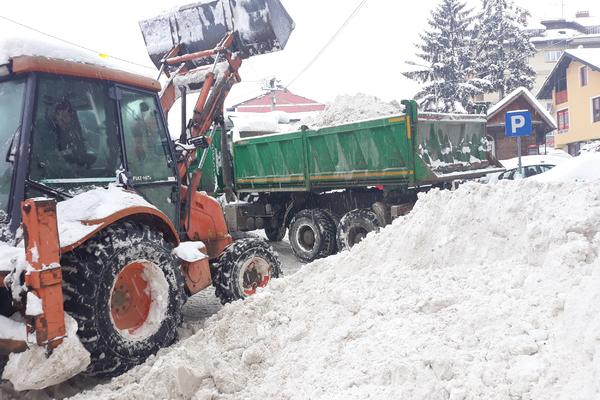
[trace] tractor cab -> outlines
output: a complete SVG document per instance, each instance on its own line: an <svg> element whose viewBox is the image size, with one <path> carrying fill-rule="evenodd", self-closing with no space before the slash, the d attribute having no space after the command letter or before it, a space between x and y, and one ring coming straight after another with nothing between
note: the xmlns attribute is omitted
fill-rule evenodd
<svg viewBox="0 0 600 400"><path fill-rule="evenodd" d="M22 56L14 59L6 68L11 72L0 81L0 140L2 159L0 163L0 217L3 224L8 225L13 233L20 223L20 203L23 199L43 196L64 200L95 186L105 186L118 179L135 190L163 212L176 225L178 220L178 178L170 140L157 92L161 86L154 80L99 66L39 57Z"/></svg>

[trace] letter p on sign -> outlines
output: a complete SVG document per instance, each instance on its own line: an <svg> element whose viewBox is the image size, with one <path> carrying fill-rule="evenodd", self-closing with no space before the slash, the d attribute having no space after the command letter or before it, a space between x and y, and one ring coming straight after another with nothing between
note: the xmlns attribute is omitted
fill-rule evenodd
<svg viewBox="0 0 600 400"><path fill-rule="evenodd" d="M506 113L505 118L505 135L509 137L518 136L528 136L532 133L533 129L532 125L531 114L529 111L512 111Z"/></svg>

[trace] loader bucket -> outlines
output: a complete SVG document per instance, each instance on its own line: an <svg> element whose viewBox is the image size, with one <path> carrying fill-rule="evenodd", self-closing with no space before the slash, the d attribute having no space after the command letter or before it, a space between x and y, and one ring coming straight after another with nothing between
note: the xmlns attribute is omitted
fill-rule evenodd
<svg viewBox="0 0 600 400"><path fill-rule="evenodd" d="M204 0L140 22L140 26L149 55L154 64L159 68L164 57L174 46L180 45L179 55L213 49L228 32L236 32L237 36L233 51L240 52L243 58L283 50L295 25L293 21L282 5L279 0ZM210 58L193 61L196 66L211 63Z"/></svg>

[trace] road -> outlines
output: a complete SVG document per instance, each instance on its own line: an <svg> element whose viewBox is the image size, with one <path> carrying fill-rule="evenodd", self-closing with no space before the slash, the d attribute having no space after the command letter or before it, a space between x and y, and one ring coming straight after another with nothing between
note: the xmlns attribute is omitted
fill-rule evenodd
<svg viewBox="0 0 600 400"><path fill-rule="evenodd" d="M40 391L18 392L12 391L12 385L6 381L0 381L0 400L41 400L60 399L71 396L83 390L89 389L103 381L90 378L78 376L62 384ZM206 319L220 310L222 306L214 294L214 289L209 287L188 299L183 311L184 322L179 332L181 340L190 336L203 326ZM286 237L282 242L270 242L279 255L282 265L283 276L288 276L300 269L303 264L295 258ZM264 233L256 231L256 235L265 238Z"/></svg>

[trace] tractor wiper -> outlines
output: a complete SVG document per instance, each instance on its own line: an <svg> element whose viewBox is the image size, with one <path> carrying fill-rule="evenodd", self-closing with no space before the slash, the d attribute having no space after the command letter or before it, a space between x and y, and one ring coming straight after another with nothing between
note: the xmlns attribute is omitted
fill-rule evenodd
<svg viewBox="0 0 600 400"><path fill-rule="evenodd" d="M55 189L42 183L28 179L27 180L27 184L33 188L51 196L60 198L63 200L65 200L73 197L73 195L57 189Z"/></svg>
<svg viewBox="0 0 600 400"><path fill-rule="evenodd" d="M6 153L5 157L5 161L9 163L14 163L15 159L16 151L16 143L18 143L18 137L20 136L21 126L19 125L13 134L11 138L11 141Z"/></svg>

